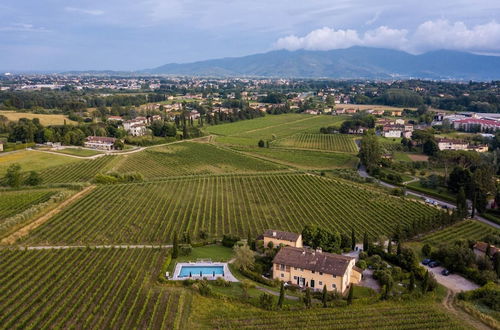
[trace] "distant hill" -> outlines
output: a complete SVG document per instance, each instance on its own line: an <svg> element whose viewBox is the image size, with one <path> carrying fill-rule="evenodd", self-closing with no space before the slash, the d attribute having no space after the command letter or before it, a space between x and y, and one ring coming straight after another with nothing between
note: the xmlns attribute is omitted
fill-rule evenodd
<svg viewBox="0 0 500 330"><path fill-rule="evenodd" d="M414 55L401 51L377 48L353 47L351 48L326 51L310 51L302 50L294 51L280 50L241 57L216 59L183 64L167 64L156 68L142 71L146 73L196 76L212 76L219 77L242 76L265 77L285 77L354 79L358 78L371 79L412 78L466 80L493 80L500 79L500 56L487 56L461 52L443 50L430 52L419 55Z"/></svg>

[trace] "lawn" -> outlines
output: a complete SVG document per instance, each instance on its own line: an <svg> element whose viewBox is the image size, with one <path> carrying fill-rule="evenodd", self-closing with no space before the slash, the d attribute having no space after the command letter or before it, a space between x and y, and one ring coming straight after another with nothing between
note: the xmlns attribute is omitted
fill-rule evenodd
<svg viewBox="0 0 500 330"><path fill-rule="evenodd" d="M208 246L193 247L190 255L186 256L179 256L177 259L173 259L168 268L168 270L172 273L177 263L193 261L197 261L199 259L209 260L220 262L224 262L228 261L232 258L233 254L233 249L225 247L221 245L206 245Z"/></svg>
<svg viewBox="0 0 500 330"><path fill-rule="evenodd" d="M38 171L60 165L65 165L82 161L75 158L62 155L57 155L38 151L28 150L23 150L7 154L0 154L0 175L3 176L6 172L7 168L12 164L17 163L21 166L23 171L29 171L34 170Z"/></svg>
<svg viewBox="0 0 500 330"><path fill-rule="evenodd" d="M80 148L65 148L63 149L53 150L53 151L58 153L71 155L83 157L88 157L100 154L103 152L99 151L86 149Z"/></svg>
<svg viewBox="0 0 500 330"><path fill-rule="evenodd" d="M21 118L25 118L32 119L36 118L40 119L40 123L45 126L54 125L75 124L75 122L67 118L67 116L60 114L38 114L27 112L2 111L1 111L0 110L0 115L4 115L11 121L17 121Z"/></svg>

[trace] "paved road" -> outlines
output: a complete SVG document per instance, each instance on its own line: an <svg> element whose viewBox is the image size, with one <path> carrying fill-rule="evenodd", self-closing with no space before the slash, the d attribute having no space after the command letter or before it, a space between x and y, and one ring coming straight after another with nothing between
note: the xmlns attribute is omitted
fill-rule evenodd
<svg viewBox="0 0 500 330"><path fill-rule="evenodd" d="M447 208L452 209L456 208L455 204L446 201L440 200L432 196L427 195L419 192L413 191L407 188L406 189L406 195L410 195L418 197L424 199L431 199L437 202L440 207L446 206ZM378 183L382 186L390 189L397 188L401 188L401 187L390 184L380 180L374 178L369 175L364 167L365 166L359 166L358 172L361 177L368 178L372 178ZM489 225L498 229L500 229L500 225L490 221L480 216L476 215L474 219Z"/></svg>
<svg viewBox="0 0 500 330"><path fill-rule="evenodd" d="M423 266L428 270L433 273L438 283L444 286L455 293L463 291L467 291L474 290L480 287L480 286L461 276L456 274L451 274L447 276L442 275L441 272L444 268L442 267L437 267L431 268L427 266Z"/></svg>

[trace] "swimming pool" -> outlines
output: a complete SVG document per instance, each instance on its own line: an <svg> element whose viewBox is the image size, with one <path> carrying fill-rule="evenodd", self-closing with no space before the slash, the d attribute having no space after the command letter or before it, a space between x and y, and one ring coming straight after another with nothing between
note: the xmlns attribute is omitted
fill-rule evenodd
<svg viewBox="0 0 500 330"><path fill-rule="evenodd" d="M178 277L189 277L194 276L192 277L209 276L224 276L224 266L192 266L182 265L181 269L178 275Z"/></svg>

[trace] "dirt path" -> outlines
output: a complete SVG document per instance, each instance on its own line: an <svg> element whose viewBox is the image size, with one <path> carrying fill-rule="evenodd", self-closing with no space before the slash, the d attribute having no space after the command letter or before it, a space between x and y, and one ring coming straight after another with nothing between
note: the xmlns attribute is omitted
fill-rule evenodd
<svg viewBox="0 0 500 330"><path fill-rule="evenodd" d="M59 212L68 205L81 198L92 190L96 187L92 185L85 188L81 191L72 196L50 211L22 228L1 240L0 244L13 244L20 238L27 235L31 231L44 223Z"/></svg>
<svg viewBox="0 0 500 330"><path fill-rule="evenodd" d="M480 321L474 318L470 315L458 308L454 304L455 294L452 290L448 290L445 298L442 303L445 309L449 312L469 325L475 329L482 329L487 330L492 329Z"/></svg>

